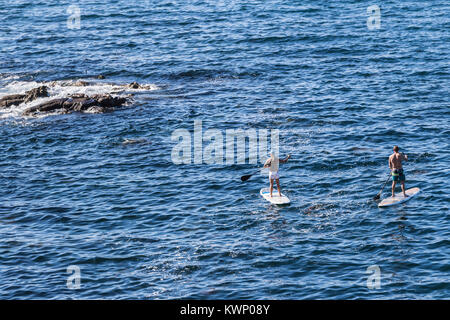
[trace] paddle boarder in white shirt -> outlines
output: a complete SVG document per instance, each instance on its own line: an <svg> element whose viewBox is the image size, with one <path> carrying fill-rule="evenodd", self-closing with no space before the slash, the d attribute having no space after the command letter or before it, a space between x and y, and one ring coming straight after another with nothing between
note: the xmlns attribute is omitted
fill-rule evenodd
<svg viewBox="0 0 450 320"><path fill-rule="evenodd" d="M280 197L282 196L281 193L281 189L279 181L279 163L286 163L291 156L289 155L284 159L280 159L274 154L273 150L270 154L270 158L265 162L264 167L265 168L269 168L270 191L270 197L272 197L274 179L276 181L277 187L278 192Z"/></svg>

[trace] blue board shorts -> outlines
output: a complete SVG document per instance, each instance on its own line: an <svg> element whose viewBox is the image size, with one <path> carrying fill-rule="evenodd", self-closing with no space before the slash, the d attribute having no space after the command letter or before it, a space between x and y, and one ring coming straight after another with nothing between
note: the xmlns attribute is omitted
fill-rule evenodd
<svg viewBox="0 0 450 320"><path fill-rule="evenodd" d="M392 181L396 181L404 182L405 180L405 175L403 169L393 169L391 173L392 177Z"/></svg>

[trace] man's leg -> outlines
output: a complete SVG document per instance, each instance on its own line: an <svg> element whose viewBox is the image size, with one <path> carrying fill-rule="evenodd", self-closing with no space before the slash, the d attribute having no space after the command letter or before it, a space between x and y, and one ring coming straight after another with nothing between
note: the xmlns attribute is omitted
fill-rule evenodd
<svg viewBox="0 0 450 320"><path fill-rule="evenodd" d="M401 181L401 186L404 197L408 197L408 195L406 195L405 190L405 181Z"/></svg>
<svg viewBox="0 0 450 320"><path fill-rule="evenodd" d="M395 195L395 191L396 181L393 181L392 186L392 197L396 196Z"/></svg>
<svg viewBox="0 0 450 320"><path fill-rule="evenodd" d="M272 197L273 188L273 184L274 180L272 179L270 179L270 197Z"/></svg>
<svg viewBox="0 0 450 320"><path fill-rule="evenodd" d="M280 198L281 196L281 189L279 181L279 179L276 179L277 187Z"/></svg>
<svg viewBox="0 0 450 320"><path fill-rule="evenodd" d="M401 172L400 178L399 176L400 179L402 191L405 198L408 197L405 192L405 176L403 170Z"/></svg>

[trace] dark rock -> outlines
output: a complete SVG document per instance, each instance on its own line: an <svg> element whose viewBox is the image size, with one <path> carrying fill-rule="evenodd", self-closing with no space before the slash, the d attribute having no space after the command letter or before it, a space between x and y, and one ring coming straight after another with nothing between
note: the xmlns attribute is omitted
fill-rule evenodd
<svg viewBox="0 0 450 320"><path fill-rule="evenodd" d="M93 99L81 99L73 104L70 109L77 112L81 112L86 110L91 107L97 104L97 101Z"/></svg>
<svg viewBox="0 0 450 320"><path fill-rule="evenodd" d="M64 102L68 99L54 99L41 104L36 106L31 107L27 109L23 112L23 115L28 116L26 115L31 115L37 112L51 112L59 109L63 109Z"/></svg>
<svg viewBox="0 0 450 320"><path fill-rule="evenodd" d="M5 108L9 107L13 105L21 105L19 104L30 102L40 97L48 97L49 95L47 91L47 87L45 86L41 86L25 92L25 94L18 94L6 96L0 99L0 108Z"/></svg>
<svg viewBox="0 0 450 320"><path fill-rule="evenodd" d="M132 89L138 89L142 87L136 82L133 82L127 86Z"/></svg>
<svg viewBox="0 0 450 320"><path fill-rule="evenodd" d="M82 94L74 94L67 98L61 99L55 99L30 108L24 111L22 115L29 116L39 112L50 112L60 110L64 113L77 112L99 113L106 112L116 107L124 105L129 99L122 97L113 97L108 94L100 94L89 96Z"/></svg>
<svg viewBox="0 0 450 320"><path fill-rule="evenodd" d="M13 105L18 105L22 103L23 103L24 99L23 100L23 95L9 95L11 96L6 96L1 99L0 100L0 108L7 108Z"/></svg>
<svg viewBox="0 0 450 320"><path fill-rule="evenodd" d="M136 82L133 82L125 86L125 88L133 89L137 89L152 90L153 88L152 86L148 85L142 85Z"/></svg>
<svg viewBox="0 0 450 320"><path fill-rule="evenodd" d="M98 75L97 79L105 79L105 76L101 75Z"/></svg>
<svg viewBox="0 0 450 320"><path fill-rule="evenodd" d="M49 89L45 86L41 86L37 88L35 88L33 89L27 92L26 91L26 96L24 101L25 103L30 102L38 98L43 97L48 97L49 95L47 89Z"/></svg>
<svg viewBox="0 0 450 320"><path fill-rule="evenodd" d="M105 94L101 95L95 95L91 97L96 100L98 103L98 105L104 108L112 108L125 104L127 101L127 99L123 97L112 97L112 96L108 94Z"/></svg>

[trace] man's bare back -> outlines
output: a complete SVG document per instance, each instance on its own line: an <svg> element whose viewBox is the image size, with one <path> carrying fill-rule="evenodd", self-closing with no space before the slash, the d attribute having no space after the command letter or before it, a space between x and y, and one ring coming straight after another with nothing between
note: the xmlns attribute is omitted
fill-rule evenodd
<svg viewBox="0 0 450 320"><path fill-rule="evenodd" d="M398 169L402 169L402 161L407 161L408 157L402 153L394 152L389 158L389 166L391 170Z"/></svg>

